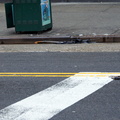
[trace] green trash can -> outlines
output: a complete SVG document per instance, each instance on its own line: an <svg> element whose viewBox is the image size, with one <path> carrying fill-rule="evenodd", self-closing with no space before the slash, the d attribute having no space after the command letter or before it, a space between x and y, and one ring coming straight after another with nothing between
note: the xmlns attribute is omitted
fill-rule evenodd
<svg viewBox="0 0 120 120"><path fill-rule="evenodd" d="M51 0L13 0L13 2L11 3L7 3L5 4L6 18L7 24L7 28L15 27L15 31L18 32L31 32L29 31L36 32L40 31L51 30L52 28L52 19L51 4Z"/></svg>

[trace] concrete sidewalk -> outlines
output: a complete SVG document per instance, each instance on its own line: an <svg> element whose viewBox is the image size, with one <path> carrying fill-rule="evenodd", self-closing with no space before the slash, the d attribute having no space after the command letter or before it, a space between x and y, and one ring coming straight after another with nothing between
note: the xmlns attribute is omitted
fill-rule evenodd
<svg viewBox="0 0 120 120"><path fill-rule="evenodd" d="M53 25L53 29L50 31L42 33L36 34L27 33L25 34L16 34L14 28L7 29L6 26L5 13L3 4L0 4L0 34L1 38L21 38L25 37L29 38L40 37L56 37L54 38L61 37L65 36L64 37L68 36L77 37L92 36L90 37L103 36L118 36L117 41L119 41L120 31L120 3L52 3L52 7Z"/></svg>

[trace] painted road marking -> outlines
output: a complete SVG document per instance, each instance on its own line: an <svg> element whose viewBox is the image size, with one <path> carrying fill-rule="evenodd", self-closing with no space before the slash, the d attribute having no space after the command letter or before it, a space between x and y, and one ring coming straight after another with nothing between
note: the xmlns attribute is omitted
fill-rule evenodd
<svg viewBox="0 0 120 120"><path fill-rule="evenodd" d="M110 75L113 76L120 75L120 73L111 73L113 72L109 73L105 72L106 73L96 72L91 72L81 73L83 72L79 73L21 73L23 72L19 73L15 73L17 72L11 73L13 72L9 73L11 72L7 73L0 73L0 77L70 77L76 74L76 77L87 77L85 76L91 77L95 77L93 76L100 77L106 77Z"/></svg>
<svg viewBox="0 0 120 120"><path fill-rule="evenodd" d="M47 120L51 118L55 115L57 114L68 107L83 99L94 92L101 88L105 85L112 81L113 80L109 77L108 76L112 75L110 74L106 77L88 77L86 73L86 77L76 77L77 74L64 80L63 81L56 84L51 87L47 88L47 89L40 92L23 100L16 103L5 108L1 110L0 111L0 120ZM97 75L96 73L95 75Z"/></svg>

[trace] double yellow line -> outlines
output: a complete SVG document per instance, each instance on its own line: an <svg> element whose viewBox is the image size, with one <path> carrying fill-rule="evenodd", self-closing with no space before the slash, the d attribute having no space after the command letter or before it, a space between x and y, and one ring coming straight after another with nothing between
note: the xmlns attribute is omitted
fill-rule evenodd
<svg viewBox="0 0 120 120"><path fill-rule="evenodd" d="M1 74L0 72L0 77L69 77L73 76L78 77L105 77L112 76L116 76L120 75L120 73L116 72L118 73L106 72L103 73L99 72L88 72L74 73L37 73L23 72L18 72L20 73L16 72L8 72L6 73L2 72Z"/></svg>
<svg viewBox="0 0 120 120"><path fill-rule="evenodd" d="M74 75L76 73L0 73L0 77L69 77Z"/></svg>

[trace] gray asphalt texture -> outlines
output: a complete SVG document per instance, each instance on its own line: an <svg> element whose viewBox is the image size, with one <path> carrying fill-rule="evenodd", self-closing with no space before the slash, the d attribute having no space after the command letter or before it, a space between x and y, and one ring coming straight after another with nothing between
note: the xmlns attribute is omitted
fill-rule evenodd
<svg viewBox="0 0 120 120"><path fill-rule="evenodd" d="M79 44L57 45L44 44L34 45L0 45L0 72L120 72L120 52L120 43L111 43L101 44L93 43L91 44ZM77 3L68 4L64 3L64 4L58 3L60 4L52 4L53 22L53 30L40 34L16 34L14 28L10 29L6 28L4 8L3 4L0 4L0 37L35 37L64 36L69 36L99 35L119 35L120 30L119 23L120 16L119 11L120 7L119 3L95 4L85 4ZM52 118L51 120L120 120L120 113L119 115L120 107L120 95L119 97L120 89L120 81L113 81L95 93L82 100L68 108ZM21 77L18 78L14 77L10 78L0 77L0 110L7 106L34 94L51 86L65 79L66 78L27 78Z"/></svg>
<svg viewBox="0 0 120 120"><path fill-rule="evenodd" d="M109 53L111 52L101 53L79 53L71 52L67 53L53 52L41 52L39 53L0 53L0 65L1 67L0 72L120 72L119 62L120 58L120 54L119 52ZM120 116L119 112L120 110L120 95L119 97L120 89L120 81L113 81L96 92L86 98L71 106L52 118L51 120L81 120L79 119L86 120L96 119L99 120L119 120ZM21 77L10 77L6 78L4 77L0 77L0 109L1 109L7 106L38 92L47 88L65 79L66 78L33 78L27 77L29 78Z"/></svg>

